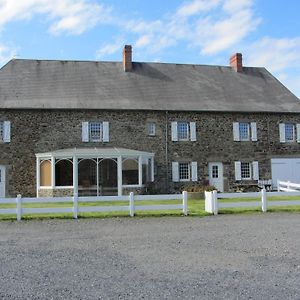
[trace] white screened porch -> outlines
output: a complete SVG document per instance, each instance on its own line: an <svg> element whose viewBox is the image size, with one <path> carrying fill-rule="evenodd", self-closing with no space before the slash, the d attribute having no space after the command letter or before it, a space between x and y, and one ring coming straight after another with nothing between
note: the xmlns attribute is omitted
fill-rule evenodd
<svg viewBox="0 0 300 300"><path fill-rule="evenodd" d="M121 196L124 189L137 188L143 188L149 182L154 181L154 154L152 153L122 148L73 148L71 149L64 149L51 152L36 154L36 160L37 196L48 196L81 195L90 196L113 195Z"/></svg>

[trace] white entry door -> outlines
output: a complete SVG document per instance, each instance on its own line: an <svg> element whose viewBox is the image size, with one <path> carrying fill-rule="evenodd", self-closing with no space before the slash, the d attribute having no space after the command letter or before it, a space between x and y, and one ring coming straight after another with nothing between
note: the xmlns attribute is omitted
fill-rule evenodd
<svg viewBox="0 0 300 300"><path fill-rule="evenodd" d="M220 162L215 162L213 163L209 163L209 181L210 185L214 186L218 191L222 192L224 191L223 168L223 164Z"/></svg>
<svg viewBox="0 0 300 300"><path fill-rule="evenodd" d="M0 197L4 198L5 196L5 176L6 178L5 173L5 166L1 166L0 164Z"/></svg>

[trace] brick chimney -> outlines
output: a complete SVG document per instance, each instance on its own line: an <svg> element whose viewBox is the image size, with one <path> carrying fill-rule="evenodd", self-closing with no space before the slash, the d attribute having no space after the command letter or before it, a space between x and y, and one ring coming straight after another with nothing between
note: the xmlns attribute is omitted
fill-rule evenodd
<svg viewBox="0 0 300 300"><path fill-rule="evenodd" d="M241 53L237 53L233 55L232 55L230 59L230 66L237 72L243 72L243 68L242 55Z"/></svg>
<svg viewBox="0 0 300 300"><path fill-rule="evenodd" d="M132 71L132 46L130 45L125 45L123 51L123 67L125 72L129 72Z"/></svg>

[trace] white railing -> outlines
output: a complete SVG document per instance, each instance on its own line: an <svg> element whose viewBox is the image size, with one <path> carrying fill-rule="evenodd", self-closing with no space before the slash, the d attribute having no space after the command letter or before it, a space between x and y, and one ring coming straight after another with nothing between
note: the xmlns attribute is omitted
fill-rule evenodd
<svg viewBox="0 0 300 300"><path fill-rule="evenodd" d="M78 219L78 213L93 212L113 212L128 211L130 216L133 217L136 211L159 210L182 210L184 215L188 215L187 198L187 193L185 190L182 194L162 195L136 195L132 192L127 196L112 196L90 197L81 197L75 196L71 197L39 198L22 198L20 194L15 198L0 198L0 204L14 204L15 208L4 208L0 209L0 215L16 214L17 220L21 220L23 215L28 214L45 214L68 213L72 213L74 218ZM64 207L45 207L37 208L24 206L24 204L48 204L50 203L61 203L72 204L72 206ZM98 202L128 202L128 205L93 206L81 205L81 203ZM168 204L152 205L151 202L164 201L169 201L172 200L181 200L181 203L177 204ZM135 203L140 201L146 201L151 203L148 205L136 205Z"/></svg>
<svg viewBox="0 0 300 300"><path fill-rule="evenodd" d="M300 184L298 183L293 183L289 181L277 181L277 189L280 193L280 191L287 192L296 192L300 191Z"/></svg>
<svg viewBox="0 0 300 300"><path fill-rule="evenodd" d="M292 200L268 201L267 197L282 196L300 196L300 191L284 192L268 192L264 189L262 189L261 192L241 193L217 193L217 191L205 192L205 211L217 215L220 208L254 208L261 207L262 212L267 212L267 207L282 206L300 206L300 200ZM233 198L258 198L261 200L255 201L227 202L220 202L219 199L231 199Z"/></svg>

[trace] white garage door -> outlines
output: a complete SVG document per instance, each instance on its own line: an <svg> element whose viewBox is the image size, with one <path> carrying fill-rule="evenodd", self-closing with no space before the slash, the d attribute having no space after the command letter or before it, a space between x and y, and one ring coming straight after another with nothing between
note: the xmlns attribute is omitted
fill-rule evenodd
<svg viewBox="0 0 300 300"><path fill-rule="evenodd" d="M273 186L276 187L277 185L277 180L288 181L290 181L294 183L300 183L300 158L291 158L287 159L271 159L272 177Z"/></svg>

